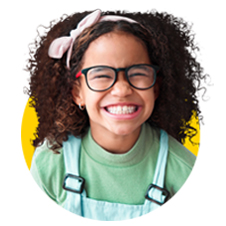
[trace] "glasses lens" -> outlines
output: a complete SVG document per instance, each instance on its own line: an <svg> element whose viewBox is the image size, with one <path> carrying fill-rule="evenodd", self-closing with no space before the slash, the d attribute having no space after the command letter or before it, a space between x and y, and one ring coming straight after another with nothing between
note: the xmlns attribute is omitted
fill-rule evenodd
<svg viewBox="0 0 226 226"><path fill-rule="evenodd" d="M128 77L130 84L139 89L145 89L149 88L154 85L155 81L155 71L151 66L147 65L135 65L129 69L127 73L128 73Z"/></svg>
<svg viewBox="0 0 226 226"><path fill-rule="evenodd" d="M99 67L95 67L89 70L87 74L87 80L89 85L93 90L100 91L108 89L113 83L115 78L115 71L110 68L102 66L97 66Z"/></svg>

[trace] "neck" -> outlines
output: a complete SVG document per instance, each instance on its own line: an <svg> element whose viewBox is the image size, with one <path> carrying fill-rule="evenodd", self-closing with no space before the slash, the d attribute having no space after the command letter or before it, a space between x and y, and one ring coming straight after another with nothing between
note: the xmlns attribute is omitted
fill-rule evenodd
<svg viewBox="0 0 226 226"><path fill-rule="evenodd" d="M136 130L133 132L127 135L118 135L105 130L106 131L101 131L99 128L97 133L91 126L91 128L91 132L92 136L96 143L102 147L102 148L111 153L118 154L123 154L129 151L134 145L138 139L140 134L141 128L141 127Z"/></svg>

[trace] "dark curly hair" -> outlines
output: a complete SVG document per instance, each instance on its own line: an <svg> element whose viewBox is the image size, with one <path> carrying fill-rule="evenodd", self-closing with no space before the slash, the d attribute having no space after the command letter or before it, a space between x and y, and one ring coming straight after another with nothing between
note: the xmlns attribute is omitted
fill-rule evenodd
<svg viewBox="0 0 226 226"><path fill-rule="evenodd" d="M197 90L201 88L201 81L207 75L203 75L203 69L197 61L194 53L198 48L194 42L194 35L191 31L191 26L182 19L173 16L166 13L159 13L155 11L144 13L131 13L118 11L116 12L106 12L101 14L106 15L123 15L136 21L139 23L129 23L125 21L104 21L96 24L84 30L74 43L72 56L70 61L71 69L66 68L66 54L60 59L53 59L48 56L48 50L51 43L54 39L63 36L68 36L71 30L76 28L78 23L90 12L76 13L65 18L62 17L56 24L52 22L47 32L34 42L34 48L30 48L30 58L26 69L31 73L29 94L30 98L30 106L34 107L37 113L39 124L36 133L36 137L33 141L33 146L37 147L43 142L46 137L51 143L51 149L57 153L57 149L62 147L62 142L67 140L70 133L77 137L83 137L86 133L89 126L89 119L86 110L81 111L74 102L71 94L73 86L79 86L79 81L75 80L75 75L81 68L82 57L91 42L106 33L114 31L122 31L134 35L143 41L147 48L151 62L161 68L158 74L161 80L160 93L156 101L153 113L147 121L152 125L163 129L180 142L183 143L186 137L192 138L198 132L190 124L191 116L195 113L197 117L200 117L199 103L197 97Z"/></svg>

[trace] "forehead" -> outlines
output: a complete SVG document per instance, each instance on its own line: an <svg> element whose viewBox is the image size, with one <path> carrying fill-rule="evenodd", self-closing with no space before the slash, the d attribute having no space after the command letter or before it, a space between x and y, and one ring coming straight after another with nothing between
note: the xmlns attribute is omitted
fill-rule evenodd
<svg viewBox="0 0 226 226"><path fill-rule="evenodd" d="M114 66L114 64L119 64L121 63L120 67L125 66L129 66L129 64L140 63L150 63L149 61L148 52L145 44L142 40L135 36L131 34L124 32L118 32L110 32L106 34L102 35L92 42L90 44L83 57L83 64L86 68L86 66L104 65Z"/></svg>

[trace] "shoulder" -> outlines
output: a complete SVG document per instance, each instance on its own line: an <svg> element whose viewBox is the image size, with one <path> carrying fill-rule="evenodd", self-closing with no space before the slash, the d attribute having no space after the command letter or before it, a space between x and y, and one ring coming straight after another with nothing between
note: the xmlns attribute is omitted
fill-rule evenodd
<svg viewBox="0 0 226 226"><path fill-rule="evenodd" d="M60 154L55 154L50 148L48 144L48 141L45 141L40 147L36 148L32 161L31 170L30 170L34 179L41 188L43 190L55 201L58 202L59 197L62 195L61 188L61 187L65 172L65 169L63 153L63 149L59 149Z"/></svg>
<svg viewBox="0 0 226 226"><path fill-rule="evenodd" d="M168 151L169 149L168 157L168 161L166 171L166 186L171 192L172 193L176 193L182 186L185 182L189 176L192 170L195 163L196 159L195 155L192 153L180 143L175 139L173 137L169 136L169 146Z"/></svg>
<svg viewBox="0 0 226 226"><path fill-rule="evenodd" d="M191 169L193 168L196 158L194 154L191 152L184 146L175 139L173 137L169 136L169 158L173 160L173 159L185 167L187 167Z"/></svg>
<svg viewBox="0 0 226 226"><path fill-rule="evenodd" d="M32 162L32 166L35 164L38 169L39 169L39 173L43 174L45 172L46 174L46 171L50 172L55 171L58 169L62 169L63 165L63 151L62 147L59 151L59 154L55 154L50 148L48 141L45 141L40 147L36 148L35 152L33 156Z"/></svg>
<svg viewBox="0 0 226 226"><path fill-rule="evenodd" d="M65 153L72 152L76 149L80 149L81 139L76 138L70 134L67 141L63 142L63 147L58 150L59 154L55 154L50 148L49 142L46 140L40 147L36 148L32 161L31 170L32 175L35 180L42 190L46 192L48 196L62 206L66 198L66 191L62 189L63 181L66 173L65 162Z"/></svg>

